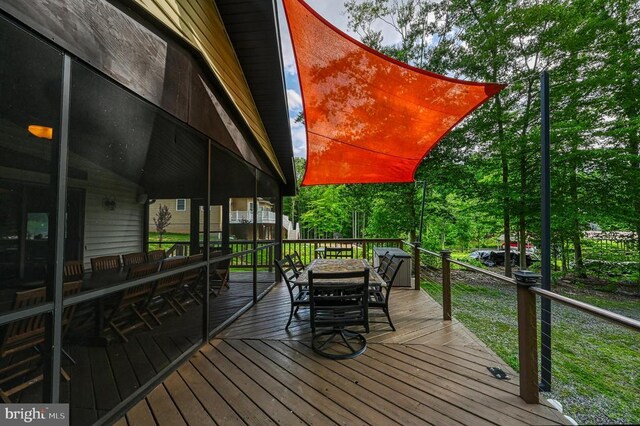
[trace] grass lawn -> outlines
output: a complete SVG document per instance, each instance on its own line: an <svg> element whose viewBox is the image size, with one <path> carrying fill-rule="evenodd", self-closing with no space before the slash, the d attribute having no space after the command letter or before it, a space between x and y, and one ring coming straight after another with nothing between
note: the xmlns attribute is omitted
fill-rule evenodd
<svg viewBox="0 0 640 426"><path fill-rule="evenodd" d="M190 235L181 233L164 233L162 238L163 242L162 244L155 243L151 243L159 240L159 234L156 232L149 232L149 250L168 249L172 247L176 242L182 242L189 243L190 239Z"/></svg>
<svg viewBox="0 0 640 426"><path fill-rule="evenodd" d="M552 362L552 392L544 393L544 397L556 399L563 404L565 413L581 424L625 423L626 424L640 424L640 334L562 305L552 304ZM456 279L452 289L453 315L464 324L513 368L518 370L516 300L515 288L497 283L466 283L474 280L464 279L471 273L455 271ZM557 292L566 294L571 297L634 318L640 318L640 298L623 299L618 296L603 294L582 294L557 288ZM440 284L425 282L421 286L441 304L442 293Z"/></svg>

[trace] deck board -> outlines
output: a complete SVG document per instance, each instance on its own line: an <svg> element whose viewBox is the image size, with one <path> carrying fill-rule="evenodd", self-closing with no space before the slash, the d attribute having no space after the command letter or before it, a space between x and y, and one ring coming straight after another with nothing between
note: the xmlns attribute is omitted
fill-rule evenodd
<svg viewBox="0 0 640 426"><path fill-rule="evenodd" d="M188 404L196 404L198 417L206 414L216 424L359 424L446 425L465 424L478 425L501 424L568 424L567 420L544 400L539 404L526 404L519 397L518 376L503 361L457 320L443 321L441 307L423 291L399 289L392 294L390 312L397 330L393 332L385 321L371 324L366 353L352 360L334 361L318 356L310 348L311 335L307 310L301 310L288 329L284 328L289 317L289 296L285 286L280 283L259 303L246 312L207 344L165 382L163 389L179 389L181 398L174 397L164 409L179 412ZM498 381L487 371L490 366L500 367L510 375L510 380ZM184 395L193 395L192 401L187 403ZM199 423L182 415L191 424ZM150 394L146 402L153 407ZM155 405L160 401L155 394Z"/></svg>
<svg viewBox="0 0 640 426"><path fill-rule="evenodd" d="M220 424L233 426L240 425L244 425L244 423L240 418L213 387L195 368L189 361L178 369L178 373L207 412L211 418L215 418L216 422Z"/></svg>
<svg viewBox="0 0 640 426"><path fill-rule="evenodd" d="M146 399L141 401L137 404L127 413L126 418L129 424L137 426L149 426L157 424L149 407Z"/></svg>
<svg viewBox="0 0 640 426"><path fill-rule="evenodd" d="M175 426L186 425L184 419L165 388L164 384L156 387L146 398L154 417L160 426Z"/></svg>

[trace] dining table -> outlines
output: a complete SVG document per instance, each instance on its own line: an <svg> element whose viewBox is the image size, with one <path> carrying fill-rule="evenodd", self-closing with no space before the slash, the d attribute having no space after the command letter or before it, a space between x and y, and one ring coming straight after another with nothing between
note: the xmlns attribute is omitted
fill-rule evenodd
<svg viewBox="0 0 640 426"><path fill-rule="evenodd" d="M308 275L308 271L311 270L315 273L350 272L361 271L365 268L369 268L369 288L378 288L386 285L383 279L369 263L366 259L329 259L319 258L313 260L300 274L294 281L295 285L301 287L308 286L309 282Z"/></svg>

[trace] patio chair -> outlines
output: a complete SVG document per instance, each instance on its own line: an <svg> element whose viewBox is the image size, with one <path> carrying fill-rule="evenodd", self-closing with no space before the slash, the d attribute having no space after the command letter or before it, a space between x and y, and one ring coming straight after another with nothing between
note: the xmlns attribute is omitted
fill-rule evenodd
<svg viewBox="0 0 640 426"><path fill-rule="evenodd" d="M149 313L158 324L161 324L158 318L151 312L147 308L151 294L156 283L154 280L125 290L120 294L118 299L105 322L124 342L129 342L125 334L139 327L143 326L150 330L153 328L144 316L144 312ZM142 264L131 265L127 276L127 280L132 280L142 278L150 275L158 271L158 264L153 264L146 263ZM133 317L129 314L133 313Z"/></svg>
<svg viewBox="0 0 640 426"><path fill-rule="evenodd" d="M369 309L381 309L386 316L389 324L392 330L396 330L390 317L389 310L389 299L391 291L397 275L404 260L399 258L392 258L386 269L381 275L387 285L370 290L369 295ZM380 321L369 321L372 322L382 322Z"/></svg>
<svg viewBox="0 0 640 426"><path fill-rule="evenodd" d="M384 276L391 263L391 262L394 258L395 255L392 255L387 251L383 257L382 257L378 266L376 269L376 274L377 272L380 276Z"/></svg>
<svg viewBox="0 0 640 426"><path fill-rule="evenodd" d="M175 296L182 282L183 273L178 273L158 280L153 292L152 301L157 298L162 298L179 317L186 310L183 305L179 302ZM162 261L160 268L160 272L174 269L187 264L187 258L170 258ZM157 316L166 314L169 311L161 312L159 310ZM152 311L151 303L148 310Z"/></svg>
<svg viewBox="0 0 640 426"><path fill-rule="evenodd" d="M210 289L211 293L216 297L220 294L223 288L229 289L229 269L225 268L216 268L211 272L210 285Z"/></svg>
<svg viewBox="0 0 640 426"><path fill-rule="evenodd" d="M182 281L182 288L184 293L189 299L199 305L201 305L201 296L199 296L198 287L202 285L203 281L202 272L202 268L197 268L188 271L183 274ZM199 254L192 255L187 258L187 264L192 264L202 262L205 256L201 253Z"/></svg>
<svg viewBox="0 0 640 426"><path fill-rule="evenodd" d="M143 252L137 252L135 253L130 253L122 255L123 264L125 267L130 265L146 263L147 259L146 258L146 254Z"/></svg>
<svg viewBox="0 0 640 426"><path fill-rule="evenodd" d="M43 380L42 374L25 381L20 379L37 370L40 366L40 358L43 350L39 346L45 341L45 319L47 314L40 314L7 324L0 342L0 358L10 357L23 352L31 350L33 354L17 361L11 360L10 364L0 370L0 397L4 403L11 403L10 397ZM34 289L15 293L15 297L12 310L16 310L41 304L46 301L46 287L42 287ZM63 298L79 293L83 282L79 280L65 283L63 289ZM64 309L62 321L63 333L67 330L71 322L75 308L75 304ZM69 375L62 367L60 373L67 382L71 379ZM15 385L8 389L3 389L9 382Z"/></svg>
<svg viewBox="0 0 640 426"><path fill-rule="evenodd" d="M295 278L298 276L290 258L288 256L280 260L275 261L275 265L285 282L290 296L290 315L285 329L288 329L294 314L297 314L299 307L308 307L310 303L309 300L309 291L305 288L301 288L294 283Z"/></svg>
<svg viewBox="0 0 640 426"><path fill-rule="evenodd" d="M326 259L353 258L353 247L326 247L324 251L324 255Z"/></svg>
<svg viewBox="0 0 640 426"><path fill-rule="evenodd" d="M360 333L347 329L347 327L363 326L368 333L368 312L369 268L358 271L321 273L308 272L309 284L311 326L313 335L312 342L313 351L325 357L333 359L344 359L353 358L363 353L366 349L367 345L365 337ZM330 328L319 332L317 328Z"/></svg>
<svg viewBox="0 0 640 426"><path fill-rule="evenodd" d="M121 267L120 260L120 255L113 255L111 256L106 256L91 258L92 272L111 270L119 269Z"/></svg>
<svg viewBox="0 0 640 426"><path fill-rule="evenodd" d="M166 257L166 253L164 249L160 250L154 250L147 253L147 262L158 262L164 260Z"/></svg>
<svg viewBox="0 0 640 426"><path fill-rule="evenodd" d="M210 270L210 293L216 298L224 288L229 289L229 271L231 259L227 259L212 264L214 265ZM229 251L215 250L210 253L210 259L213 259L229 254Z"/></svg>
<svg viewBox="0 0 640 426"><path fill-rule="evenodd" d="M74 281L82 279L84 274L84 266L82 261L78 260L68 261L64 262L63 269L63 278L64 282Z"/></svg>
<svg viewBox="0 0 640 426"><path fill-rule="evenodd" d="M307 265L304 264L300 256L297 251L294 251L293 254L289 255L293 263L293 265L298 275L305 269Z"/></svg>

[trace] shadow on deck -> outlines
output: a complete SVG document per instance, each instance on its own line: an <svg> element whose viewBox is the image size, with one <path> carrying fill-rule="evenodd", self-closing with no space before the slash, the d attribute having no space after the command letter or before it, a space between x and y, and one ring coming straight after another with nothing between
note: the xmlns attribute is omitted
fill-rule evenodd
<svg viewBox="0 0 640 426"><path fill-rule="evenodd" d="M526 404L519 398L518 377L510 368L458 321L442 321L440 306L423 291L399 289L391 297L391 312L397 331L393 333L385 323L372 324L372 332L367 335L368 350L354 360L334 361L319 357L310 348L311 332L303 311L287 332L284 328L289 313L289 298L285 285L279 284L263 300L228 327L133 408L117 424L141 425L168 424L174 425L237 424L431 424L453 425L458 424L567 424L566 419L545 401L538 405ZM492 376L486 367L498 366L509 374L511 380L501 381Z"/></svg>

